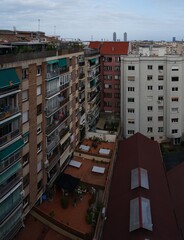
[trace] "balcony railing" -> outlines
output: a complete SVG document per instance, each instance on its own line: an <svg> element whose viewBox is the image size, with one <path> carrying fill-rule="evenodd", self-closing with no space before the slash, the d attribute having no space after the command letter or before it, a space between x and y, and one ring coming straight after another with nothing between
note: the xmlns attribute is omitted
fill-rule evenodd
<svg viewBox="0 0 184 240"><path fill-rule="evenodd" d="M81 85L80 87L79 85L79 91L83 91L85 89L85 85Z"/></svg>
<svg viewBox="0 0 184 240"><path fill-rule="evenodd" d="M69 87L69 82L65 84L61 86L60 87L60 91L62 91Z"/></svg>
<svg viewBox="0 0 184 240"><path fill-rule="evenodd" d="M13 164L18 161L19 161L21 156L20 155L20 151L17 153L12 154L14 155L10 155L12 156L6 159L6 160L1 162L0 165L0 173L1 173Z"/></svg>
<svg viewBox="0 0 184 240"><path fill-rule="evenodd" d="M61 155L59 151L58 153L53 155L49 158L48 157L49 164L48 171L49 171L56 165L60 158L60 154Z"/></svg>
<svg viewBox="0 0 184 240"><path fill-rule="evenodd" d="M85 76L85 74L84 73L80 73L79 75L79 79L83 79Z"/></svg>
<svg viewBox="0 0 184 240"><path fill-rule="evenodd" d="M65 128L61 129L60 134L59 132L60 138L61 140L69 131L69 126L68 126Z"/></svg>
<svg viewBox="0 0 184 240"><path fill-rule="evenodd" d="M53 139L52 141L51 139L51 141L47 143L47 152L49 152L58 144L59 140L59 136L55 135Z"/></svg>
<svg viewBox="0 0 184 240"><path fill-rule="evenodd" d="M0 146L1 146L8 142L19 135L20 133L19 129L17 129L12 132L8 134L7 134L4 136L0 138Z"/></svg>
<svg viewBox="0 0 184 240"><path fill-rule="evenodd" d="M13 238L18 232L21 228L22 226L22 221L20 217L16 222L15 221L13 225L10 225L12 226L8 229L7 227L6 232L2 233L2 235L0 235L0 239L4 240L7 239L13 239Z"/></svg>
<svg viewBox="0 0 184 240"><path fill-rule="evenodd" d="M59 88L55 89L46 91L46 97L49 97L61 91L60 90Z"/></svg>
<svg viewBox="0 0 184 240"><path fill-rule="evenodd" d="M5 185L1 186L3 185L0 185L0 198L1 198L5 195L13 188L21 181L20 177L17 176L14 178L9 182Z"/></svg>
<svg viewBox="0 0 184 240"><path fill-rule="evenodd" d="M1 107L0 110L0 120L2 120L12 116L13 115L19 112L19 108L18 107L14 107L6 106L5 107Z"/></svg>
<svg viewBox="0 0 184 240"><path fill-rule="evenodd" d="M46 134L49 135L53 130L54 132L54 129L58 127L66 118L67 120L68 115L69 117L69 112L66 112L65 115L58 120L55 120L52 124L48 126L46 130Z"/></svg>
<svg viewBox="0 0 184 240"><path fill-rule="evenodd" d="M48 79L56 77L69 71L69 67L63 68L64 67L59 68L59 67L51 71L48 71L46 75L46 79Z"/></svg>
<svg viewBox="0 0 184 240"><path fill-rule="evenodd" d="M68 102L69 102L69 97L66 98L65 98L60 102L58 102L57 106L56 106L53 108L46 108L46 116L49 116L50 115L61 108L62 106Z"/></svg>
<svg viewBox="0 0 184 240"><path fill-rule="evenodd" d="M21 196L19 196L16 200L12 201L11 207L10 205L9 208L4 211L4 212L0 214L0 224L2 224L5 219L9 217L8 216L12 214L18 207L21 203L22 201Z"/></svg>

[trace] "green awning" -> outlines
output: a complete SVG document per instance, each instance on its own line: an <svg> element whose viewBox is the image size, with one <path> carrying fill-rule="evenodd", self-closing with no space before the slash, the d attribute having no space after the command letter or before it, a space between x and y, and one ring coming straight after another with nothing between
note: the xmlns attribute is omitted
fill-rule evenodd
<svg viewBox="0 0 184 240"><path fill-rule="evenodd" d="M52 64L60 63L59 62L58 60L57 60L51 60L46 63L51 65Z"/></svg>
<svg viewBox="0 0 184 240"><path fill-rule="evenodd" d="M92 64L93 63L96 63L96 58L90 60Z"/></svg>
<svg viewBox="0 0 184 240"><path fill-rule="evenodd" d="M18 77L15 69L11 68L12 69L8 69L0 70L0 89L3 88L5 88L15 86L20 84L20 81Z"/></svg>
<svg viewBox="0 0 184 240"><path fill-rule="evenodd" d="M63 59L59 59L59 66L62 67L67 67L67 63L66 58L61 58Z"/></svg>
<svg viewBox="0 0 184 240"><path fill-rule="evenodd" d="M10 168L6 171L0 175L0 182L2 183L15 174L21 167L21 163L19 162L18 162L15 164Z"/></svg>
<svg viewBox="0 0 184 240"><path fill-rule="evenodd" d="M17 151L21 149L22 148L24 144L23 139L19 139L19 140L9 146L1 151L0 152L0 161L1 161L7 158L13 154Z"/></svg>

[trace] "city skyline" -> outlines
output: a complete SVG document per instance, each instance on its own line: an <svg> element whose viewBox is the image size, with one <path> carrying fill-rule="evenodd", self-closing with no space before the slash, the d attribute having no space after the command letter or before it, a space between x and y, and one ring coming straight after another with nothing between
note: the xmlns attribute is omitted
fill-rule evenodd
<svg viewBox="0 0 184 240"><path fill-rule="evenodd" d="M184 2L181 0L176 1L172 0L167 1L149 0L150 1L142 0L140 5L136 0L131 0L127 2L118 0L114 2L113 0L102 0L99 4L96 0L92 1L78 0L79 1L70 0L51 0L39 0L41 1L31 0L26 1L20 0L1 0L1 16L0 29L5 29L12 30L14 26L19 30L44 31L48 35L59 35L63 38L71 38L85 40L112 40L112 35L115 31L117 35L117 39L123 40L123 33L128 32L128 40L142 40L146 39L151 40L167 40L171 41L174 35L178 41L184 39L183 26L184 22L182 10L184 6Z"/></svg>

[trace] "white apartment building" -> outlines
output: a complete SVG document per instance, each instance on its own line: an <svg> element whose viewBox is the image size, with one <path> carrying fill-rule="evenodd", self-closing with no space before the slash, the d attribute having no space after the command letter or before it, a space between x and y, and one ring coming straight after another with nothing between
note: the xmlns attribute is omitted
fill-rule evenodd
<svg viewBox="0 0 184 240"><path fill-rule="evenodd" d="M172 139L174 144L180 144L184 130L184 74L184 57L177 55L153 56L140 56L130 55L128 56L121 57L121 123L123 136L127 138L137 132L139 132L159 142Z"/></svg>

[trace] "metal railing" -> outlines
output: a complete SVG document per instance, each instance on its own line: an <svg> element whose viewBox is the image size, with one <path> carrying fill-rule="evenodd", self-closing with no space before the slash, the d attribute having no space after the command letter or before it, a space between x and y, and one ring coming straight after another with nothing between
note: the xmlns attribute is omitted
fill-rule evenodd
<svg viewBox="0 0 184 240"><path fill-rule="evenodd" d="M9 133L4 136L0 138L0 146L1 146L8 142L19 135L20 133L19 129L14 130L13 132Z"/></svg>

